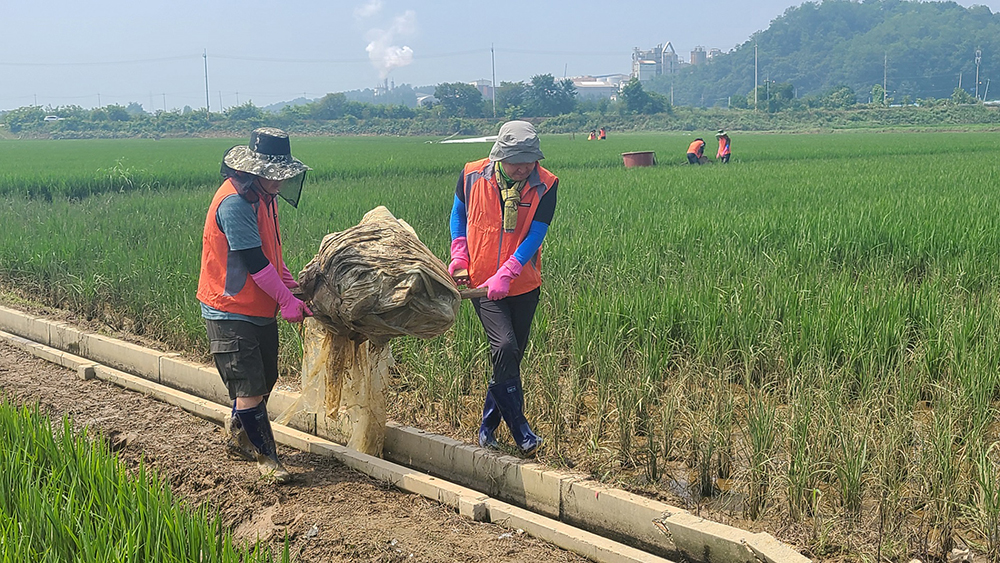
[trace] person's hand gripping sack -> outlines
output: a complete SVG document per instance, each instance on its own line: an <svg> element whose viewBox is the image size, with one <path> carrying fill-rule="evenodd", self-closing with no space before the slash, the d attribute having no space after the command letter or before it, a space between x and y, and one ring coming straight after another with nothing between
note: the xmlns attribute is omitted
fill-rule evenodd
<svg viewBox="0 0 1000 563"><path fill-rule="evenodd" d="M451 261L448 268L449 273L453 278L457 286L469 285L469 275L468 271L469 265L469 254L468 250L467 237L463 236L459 236L454 239L451 244Z"/></svg>
<svg viewBox="0 0 1000 563"><path fill-rule="evenodd" d="M496 273L478 287L487 287L487 298L490 300L499 300L505 298L508 294L510 290L510 284L521 272L522 266L515 257L512 256L500 267Z"/></svg>
<svg viewBox="0 0 1000 563"><path fill-rule="evenodd" d="M294 296L284 282L273 265L268 264L265 268L251 275L254 281L261 289L278 303L283 319L291 323L301 323L306 316L312 316L312 312L305 303Z"/></svg>

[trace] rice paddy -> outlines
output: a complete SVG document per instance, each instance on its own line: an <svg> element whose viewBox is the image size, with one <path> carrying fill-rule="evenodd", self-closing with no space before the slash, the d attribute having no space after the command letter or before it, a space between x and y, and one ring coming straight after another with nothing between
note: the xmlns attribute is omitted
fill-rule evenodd
<svg viewBox="0 0 1000 563"><path fill-rule="evenodd" d="M711 506L807 545L814 556L904 560L911 556L940 556L963 544L1000 561L1000 455L997 422L1000 351L1000 137L996 133L733 134L733 163L698 167L681 165L690 136L658 134L610 135L608 141L586 142L582 136L543 136L544 165L560 177L558 210L543 249L543 291L523 369L529 417L547 439L543 462L574 465L601 479L653 494L678 494L692 507ZM222 152L240 140L0 141L0 283L27 295L204 357L207 347L195 293L205 210L217 185ZM282 204L281 217L287 263L294 273L313 256L323 235L352 226L371 208L384 204L444 260L449 249L448 218L456 179L464 162L486 156L490 145L440 145L413 138L292 138L294 155L313 167L298 210ZM467 304L453 330L433 341L395 340L395 416L450 425L472 439L488 374L486 338ZM658 167L624 169L620 152L656 150ZM298 352L294 332L283 325L284 366L293 374Z"/></svg>

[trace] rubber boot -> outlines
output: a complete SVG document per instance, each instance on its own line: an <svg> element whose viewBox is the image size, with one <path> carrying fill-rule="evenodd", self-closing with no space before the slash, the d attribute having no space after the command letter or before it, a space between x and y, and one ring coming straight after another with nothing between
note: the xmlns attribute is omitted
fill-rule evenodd
<svg viewBox="0 0 1000 563"><path fill-rule="evenodd" d="M495 437L495 433L502 419L500 411L493 396L492 392L488 388L485 399L481 425L478 432L478 440L481 447L497 450L499 449L499 444Z"/></svg>
<svg viewBox="0 0 1000 563"><path fill-rule="evenodd" d="M291 475L278 459L276 451L276 447L265 404L262 402L255 407L235 411L250 441L256 449L256 458L259 471L263 476L273 478L277 484L288 483L291 479Z"/></svg>
<svg viewBox="0 0 1000 563"><path fill-rule="evenodd" d="M233 401L232 411L224 418L224 427L226 438L226 449L230 458L238 460L256 461L256 452L255 448L249 439L236 412L236 403Z"/></svg>
<svg viewBox="0 0 1000 563"><path fill-rule="evenodd" d="M489 393L493 395L503 419L507 424L515 442L523 454L530 456L534 454L543 440L532 431L523 413L523 392L520 381L514 380L508 382L494 383L489 386Z"/></svg>
<svg viewBox="0 0 1000 563"><path fill-rule="evenodd" d="M224 428L226 436L226 449L230 458L238 460L251 461L256 460L256 451L241 423L238 417L234 414L230 414L225 417L224 424Z"/></svg>

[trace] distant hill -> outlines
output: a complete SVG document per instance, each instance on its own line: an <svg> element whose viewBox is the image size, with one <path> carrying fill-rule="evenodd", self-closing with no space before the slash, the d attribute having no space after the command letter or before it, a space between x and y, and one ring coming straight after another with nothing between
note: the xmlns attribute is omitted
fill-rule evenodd
<svg viewBox="0 0 1000 563"><path fill-rule="evenodd" d="M764 31L759 32L731 52L717 56L707 64L685 67L679 74L652 79L646 88L666 94L672 91L676 105L725 106L731 96L747 96L754 88L754 45L758 52L758 85L767 81L792 84L797 97L828 92L839 86L848 86L858 94L859 101L865 102L873 85L883 83L884 71L889 95L895 99L948 98L961 81L964 89L974 94L976 72L975 51L981 49L979 95L983 96L989 79L1000 79L1000 13L994 15L987 6L963 7L953 2L923 2L896 0L867 0L863 3L844 0L826 0L789 8ZM1000 97L999 83L991 86L991 99Z"/></svg>
<svg viewBox="0 0 1000 563"><path fill-rule="evenodd" d="M305 105L314 102L315 100L304 98L306 97L299 97L289 101L278 102L261 108L261 109L267 112L274 113L279 113L285 106L294 106Z"/></svg>

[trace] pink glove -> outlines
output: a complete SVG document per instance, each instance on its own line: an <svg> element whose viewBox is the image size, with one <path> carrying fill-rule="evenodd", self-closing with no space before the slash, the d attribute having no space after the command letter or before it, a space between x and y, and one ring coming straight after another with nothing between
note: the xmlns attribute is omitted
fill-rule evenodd
<svg viewBox="0 0 1000 563"><path fill-rule="evenodd" d="M251 276L256 284L279 304L282 316L287 322L296 323L302 322L303 317L313 315L309 308L300 300L294 296L284 284L281 277L273 265L269 264L264 268Z"/></svg>
<svg viewBox="0 0 1000 563"><path fill-rule="evenodd" d="M451 261L448 269L450 274L454 277L456 270L467 270L469 267L469 255L467 241L467 237L461 236L454 239L451 244Z"/></svg>
<svg viewBox="0 0 1000 563"><path fill-rule="evenodd" d="M290 290L293 290L299 287L299 285L296 281L293 276L288 269L286 264L282 263L282 269L281 276L283 284Z"/></svg>
<svg viewBox="0 0 1000 563"><path fill-rule="evenodd" d="M478 287L487 287L487 298L490 300L499 300L505 298L509 292L512 280L521 274L522 266L513 255L500 267L496 273Z"/></svg>

